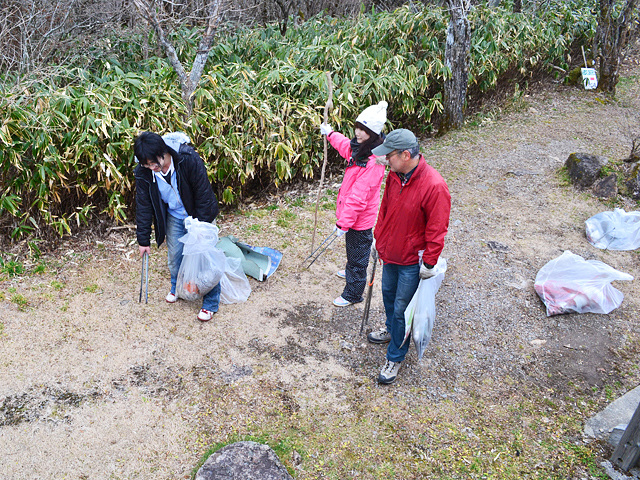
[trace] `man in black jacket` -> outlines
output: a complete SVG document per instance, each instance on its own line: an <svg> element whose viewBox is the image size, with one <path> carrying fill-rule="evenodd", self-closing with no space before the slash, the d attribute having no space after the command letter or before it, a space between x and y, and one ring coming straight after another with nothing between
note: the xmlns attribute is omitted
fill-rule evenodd
<svg viewBox="0 0 640 480"><path fill-rule="evenodd" d="M150 252L151 225L153 220L157 245L161 246L166 237L168 253L168 264L171 274L171 289L165 299L171 304L176 302L176 280L182 260L183 245L179 240L186 232L183 220L189 216L205 222L213 222L219 212L218 203L208 178L205 165L195 150L188 145L189 139L182 133L167 134L163 137L151 132L143 132L135 139L134 152L139 165L135 168L136 190L136 208L137 238L141 256ZM202 308L197 317L199 321L208 322L218 309L220 297L220 283L204 296Z"/></svg>

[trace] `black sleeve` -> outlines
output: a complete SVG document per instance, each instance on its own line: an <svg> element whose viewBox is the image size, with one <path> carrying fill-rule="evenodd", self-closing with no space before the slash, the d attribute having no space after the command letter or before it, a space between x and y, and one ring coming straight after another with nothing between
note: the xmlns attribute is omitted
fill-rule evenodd
<svg viewBox="0 0 640 480"><path fill-rule="evenodd" d="M150 246L151 231L151 227L153 215L153 207L151 201L149 189L149 181L143 177L142 167L138 165L135 170L136 190L136 215L137 239L139 246Z"/></svg>
<svg viewBox="0 0 640 480"><path fill-rule="evenodd" d="M206 167L203 161L195 150L188 148L187 159L186 163L187 171L186 178L193 196L194 209L195 213L194 217L201 221L212 222L217 216L219 212L218 202L208 177Z"/></svg>

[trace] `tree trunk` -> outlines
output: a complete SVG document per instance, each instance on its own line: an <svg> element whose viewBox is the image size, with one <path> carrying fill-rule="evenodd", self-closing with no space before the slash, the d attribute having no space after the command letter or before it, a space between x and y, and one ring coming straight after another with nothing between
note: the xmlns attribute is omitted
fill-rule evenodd
<svg viewBox="0 0 640 480"><path fill-rule="evenodd" d="M629 40L630 30L633 20L633 12L637 0L627 0L623 8L617 17L613 18L614 10L614 0L599 0L599 16L595 42L596 46L595 50L599 74L598 89L610 95L614 95L619 78L619 66Z"/></svg>
<svg viewBox="0 0 640 480"><path fill-rule="evenodd" d="M522 11L522 0L514 0L513 7L513 13L521 13Z"/></svg>
<svg viewBox="0 0 640 480"><path fill-rule="evenodd" d="M279 18L278 23L281 35L284 37L286 33L288 25L289 13L293 4L293 1L285 0L274 0L279 9Z"/></svg>
<svg viewBox="0 0 640 480"><path fill-rule="evenodd" d="M468 0L448 0L448 6L450 14L450 20L447 33L445 55L445 64L451 72L444 84L444 115L440 128L441 134L451 129L461 127L463 123L463 112L466 99L469 71L469 60L471 29L467 16L470 4Z"/></svg>

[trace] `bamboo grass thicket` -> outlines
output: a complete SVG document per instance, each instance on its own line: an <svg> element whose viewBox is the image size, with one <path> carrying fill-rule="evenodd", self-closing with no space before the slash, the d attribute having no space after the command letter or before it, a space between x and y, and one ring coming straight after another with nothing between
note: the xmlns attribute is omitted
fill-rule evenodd
<svg viewBox="0 0 640 480"><path fill-rule="evenodd" d="M223 203L232 203L246 193L251 180L280 185L296 178L314 176L322 159L322 139L318 131L325 100L325 70L333 73L335 106L329 121L349 135L352 127L348 122L365 107L385 99L389 104L389 129L399 125L424 131L441 111L443 81L449 73L443 63L444 44L448 19L445 10L432 7L413 11L408 8L344 18L315 17L281 35L277 25L234 29L234 35L218 37L194 98L193 115L184 123L185 108L175 73L164 59L153 57L146 60L131 38L114 38L94 48L88 58L74 66L60 66L47 78L25 80L16 87L10 76L0 77L0 226L16 238L26 235L67 234L93 216L102 214L123 222L131 217L134 194L132 141L140 131L185 131L199 151ZM516 69L523 75L552 64L566 68L571 47L576 41L588 42L596 30L590 3L577 0L572 4L562 3L537 15L514 14L504 9L478 6L469 14L472 27L470 81L480 92L492 89L505 74ZM199 39L195 29L175 33L178 54L190 59Z"/></svg>

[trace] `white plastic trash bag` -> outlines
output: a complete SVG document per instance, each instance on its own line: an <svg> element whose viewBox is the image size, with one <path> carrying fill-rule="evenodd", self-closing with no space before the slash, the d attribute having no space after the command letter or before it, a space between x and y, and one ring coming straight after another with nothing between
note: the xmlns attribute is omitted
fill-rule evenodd
<svg viewBox="0 0 640 480"><path fill-rule="evenodd" d="M220 281L221 287L221 292L220 301L224 304L241 303L247 300L251 292L251 288L248 279L244 272L241 259L236 258L226 257L227 263L225 273Z"/></svg>
<svg viewBox="0 0 640 480"><path fill-rule="evenodd" d="M596 247L601 249L616 250L634 250L640 248L640 212L635 211L627 213L622 209L616 208L613 212L609 211L597 214L586 220L586 236L589 242Z"/></svg>
<svg viewBox="0 0 640 480"><path fill-rule="evenodd" d="M594 260L588 260L567 250L561 256L554 259L541 268L536 277L534 288L546 306L547 316L573 312L580 313L590 312L607 314L619 306L623 299L623 293L612 286L611 282L615 280L634 280L631 275L621 272L600 261Z"/></svg>
<svg viewBox="0 0 640 480"><path fill-rule="evenodd" d="M440 257L437 263L434 267L435 271L435 275L428 279L424 279L420 280L418 287L411 301L405 311L405 335L403 345L411 333L418 357L418 361L420 361L430 341L433 327L436 316L435 296L441 285L447 268L447 264L446 259Z"/></svg>
<svg viewBox="0 0 640 480"><path fill-rule="evenodd" d="M187 233L178 240L184 244L182 261L177 278L176 293L177 297L187 300L195 300L201 298L212 290L220 281L225 271L226 263L226 258L223 252L215 247L218 241L218 227L210 223L200 221L191 217L187 217L184 222Z"/></svg>
<svg viewBox="0 0 640 480"><path fill-rule="evenodd" d="M165 144L177 152L179 152L181 144L190 144L190 139L186 134L182 132L172 132L166 134L161 137L165 143Z"/></svg>

